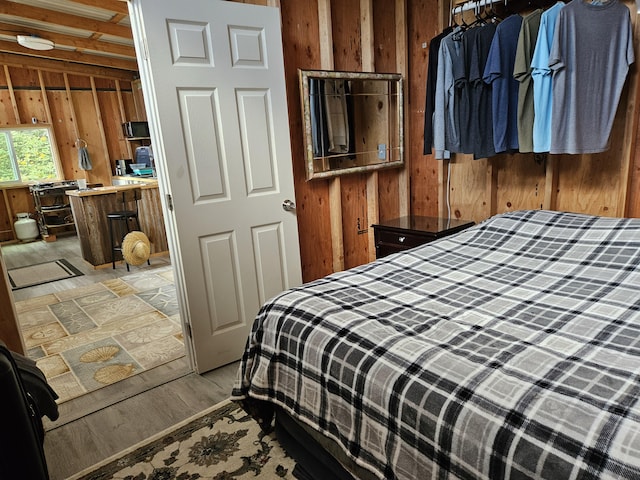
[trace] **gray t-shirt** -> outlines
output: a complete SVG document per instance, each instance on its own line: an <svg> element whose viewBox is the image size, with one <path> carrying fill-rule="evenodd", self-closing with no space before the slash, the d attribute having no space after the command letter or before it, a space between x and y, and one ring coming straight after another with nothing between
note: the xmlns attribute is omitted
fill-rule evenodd
<svg viewBox="0 0 640 480"><path fill-rule="evenodd" d="M603 3L589 3L583 0L573 0L559 12L549 62L553 77L552 135L550 153L565 153L574 154L603 152L608 149L609 137L620 97L629 67L634 61L632 30L629 9L617 0L609 0Z"/></svg>

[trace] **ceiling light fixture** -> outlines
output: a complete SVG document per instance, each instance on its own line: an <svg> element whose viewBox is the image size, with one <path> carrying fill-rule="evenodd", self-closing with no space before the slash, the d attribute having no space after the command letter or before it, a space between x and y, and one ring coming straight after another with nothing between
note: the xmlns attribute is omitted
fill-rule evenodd
<svg viewBox="0 0 640 480"><path fill-rule="evenodd" d="M18 44L30 49L37 50L50 50L54 48L54 44L53 41L39 37L35 35L17 35L17 40Z"/></svg>

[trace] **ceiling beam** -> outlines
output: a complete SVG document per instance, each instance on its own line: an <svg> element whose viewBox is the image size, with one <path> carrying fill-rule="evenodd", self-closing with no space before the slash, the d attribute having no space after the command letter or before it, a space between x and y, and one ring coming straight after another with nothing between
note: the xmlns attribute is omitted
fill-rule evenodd
<svg viewBox="0 0 640 480"><path fill-rule="evenodd" d="M123 70L75 63L71 62L30 57L22 55L0 52L0 64L18 68L33 69L55 72L66 72L70 74L85 75L104 78L108 78L131 81L137 78L137 72Z"/></svg>
<svg viewBox="0 0 640 480"><path fill-rule="evenodd" d="M84 17L23 4L19 4L19 17L26 18L37 21L74 28L81 30L86 30L129 39L132 39L132 32L130 27L91 19ZM5 0L0 0L0 15L12 16L16 17L16 3Z"/></svg>
<svg viewBox="0 0 640 480"><path fill-rule="evenodd" d="M56 46L62 46L71 47L79 49L85 49L128 57L135 59L136 55L134 47L126 45L103 41L91 38L85 38L41 30L33 28L29 28L28 33L53 41ZM17 33L16 26L8 23L0 22L0 33Z"/></svg>
<svg viewBox="0 0 640 480"><path fill-rule="evenodd" d="M133 71L138 71L138 66L136 60L121 59L99 55L94 55L77 51L54 50L43 51L29 50L11 41L5 41L0 39L0 52L13 53L25 56L58 60L119 69Z"/></svg>
<svg viewBox="0 0 640 480"><path fill-rule="evenodd" d="M88 6L93 7L105 9L105 10L122 14L128 15L128 7L126 2L121 0L70 0L71 2Z"/></svg>

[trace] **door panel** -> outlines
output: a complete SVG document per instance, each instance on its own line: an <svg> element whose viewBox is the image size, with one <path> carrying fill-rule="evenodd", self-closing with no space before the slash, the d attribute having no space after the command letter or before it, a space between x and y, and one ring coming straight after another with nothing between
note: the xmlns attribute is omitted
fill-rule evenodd
<svg viewBox="0 0 640 480"><path fill-rule="evenodd" d="M284 241L280 224L271 224L252 228L254 251L256 261L258 282L259 298L260 304L264 303L269 299L287 288L287 284L282 267L286 262L284 255Z"/></svg>
<svg viewBox="0 0 640 480"><path fill-rule="evenodd" d="M184 120L183 132L187 149L186 155L189 167L191 187L194 194L194 202L222 198L228 199L227 195L228 189L226 178L226 169L219 152L220 145L219 136L221 119L216 104L215 91L187 91L180 89L179 93L181 112L181 116ZM191 126L199 126L192 130Z"/></svg>
<svg viewBox="0 0 640 480"><path fill-rule="evenodd" d="M239 283L237 246L232 232L225 232L201 239L203 263L213 267L205 270L205 278L209 300L209 310L211 321L209 328L210 334L221 328L226 328L243 324L241 301L239 294L241 290Z"/></svg>
<svg viewBox="0 0 640 480"><path fill-rule="evenodd" d="M161 191L171 195L175 211L168 212L166 221L183 322L191 325L192 339L190 347L196 370L200 372L237 360L241 354L255 315L263 302L284 289L301 284L301 278L297 224L294 212L282 210L282 201L294 196L279 9L213 0L130 0L130 11Z"/></svg>
<svg viewBox="0 0 640 480"><path fill-rule="evenodd" d="M245 161L245 174L248 182L247 189L249 195L269 191L273 191L276 187L271 137L273 119L270 112L268 97L268 92L264 91L238 91L238 109L240 117L240 133L242 138L243 154Z"/></svg>

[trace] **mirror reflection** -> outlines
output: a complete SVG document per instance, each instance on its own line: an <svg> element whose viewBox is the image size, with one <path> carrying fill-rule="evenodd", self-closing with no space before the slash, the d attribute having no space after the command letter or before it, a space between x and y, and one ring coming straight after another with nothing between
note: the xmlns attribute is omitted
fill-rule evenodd
<svg viewBox="0 0 640 480"><path fill-rule="evenodd" d="M320 71L299 70L305 136L305 144L307 160L307 179L327 177L349 173L401 166L403 162L403 115L402 80L399 74Z"/></svg>

